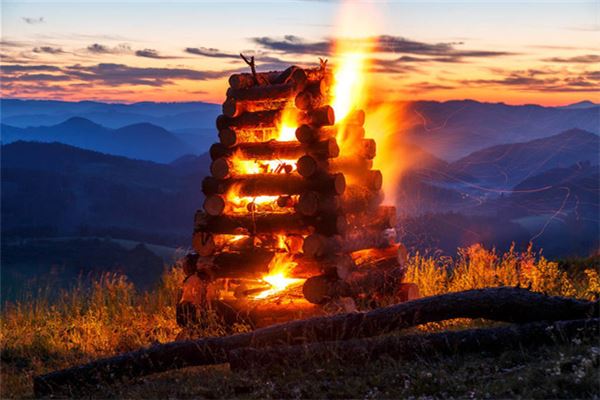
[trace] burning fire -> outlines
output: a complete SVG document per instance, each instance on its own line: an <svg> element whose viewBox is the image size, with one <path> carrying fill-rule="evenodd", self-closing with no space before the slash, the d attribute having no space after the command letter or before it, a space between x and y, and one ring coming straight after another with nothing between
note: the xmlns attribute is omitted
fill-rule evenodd
<svg viewBox="0 0 600 400"><path fill-rule="evenodd" d="M293 261L291 255L288 253L277 253L270 262L268 275L262 278L264 282L269 284L270 288L258 294L254 299L263 299L274 295L283 291L289 287L300 285L304 282L304 279L292 278L288 277L291 271L296 267L297 263Z"/></svg>

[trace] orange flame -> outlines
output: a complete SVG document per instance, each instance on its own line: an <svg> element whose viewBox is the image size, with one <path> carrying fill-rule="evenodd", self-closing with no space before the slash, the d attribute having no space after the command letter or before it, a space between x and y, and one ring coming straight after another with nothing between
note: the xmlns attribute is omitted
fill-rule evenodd
<svg viewBox="0 0 600 400"><path fill-rule="evenodd" d="M292 260L292 256L288 253L277 253L270 262L268 275L264 276L262 280L270 285L270 288L258 294L254 299L262 299L270 297L283 291L290 287L298 286L304 282L304 279L294 278L290 278L288 277L291 271L296 267L297 263Z"/></svg>

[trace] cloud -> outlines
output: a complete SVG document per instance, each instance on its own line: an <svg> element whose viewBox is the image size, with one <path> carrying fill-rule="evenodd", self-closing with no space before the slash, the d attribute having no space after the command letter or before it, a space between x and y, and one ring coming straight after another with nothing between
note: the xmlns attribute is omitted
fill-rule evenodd
<svg viewBox="0 0 600 400"><path fill-rule="evenodd" d="M36 47L31 50L35 53L41 53L57 55L57 54L61 54L65 53L61 48L48 46L39 46L41 47Z"/></svg>
<svg viewBox="0 0 600 400"><path fill-rule="evenodd" d="M488 79L466 80L461 81L462 84L473 87L499 87L506 86L523 91L546 92L595 92L600 90L600 85L594 82L590 82L591 78L588 72L581 75L567 76L563 74L549 75L551 74L539 74L537 70L528 70L526 71L513 71L508 73L508 75L498 79Z"/></svg>
<svg viewBox="0 0 600 400"><path fill-rule="evenodd" d="M44 17L36 17L38 18L30 17L22 17L22 19L25 23L33 25L34 24L40 24L45 22Z"/></svg>
<svg viewBox="0 0 600 400"><path fill-rule="evenodd" d="M3 82L53 82L70 81L71 77L64 75L42 74L20 74L22 75L4 76L3 78Z"/></svg>
<svg viewBox="0 0 600 400"><path fill-rule="evenodd" d="M122 64L102 63L94 66L88 66L76 65L65 68L65 73L84 81L98 81L112 85L134 85L161 86L173 83L174 79L203 80L207 80L219 78L227 75L230 71L201 71L189 69L177 68L148 68L132 67Z"/></svg>
<svg viewBox="0 0 600 400"><path fill-rule="evenodd" d="M30 65L14 64L12 65L4 65L0 66L0 70L4 73L9 73L35 71L58 72L62 69L56 66L46 65Z"/></svg>
<svg viewBox="0 0 600 400"><path fill-rule="evenodd" d="M586 54L588 55L583 55L565 58L557 57L542 60L548 62L563 63L600 63L600 55L592 54Z"/></svg>
<svg viewBox="0 0 600 400"><path fill-rule="evenodd" d="M479 50L462 50L455 47L464 44L460 42L451 42L429 43L411 40L402 37L387 35L382 35L374 37L357 39L345 39L350 43L355 42L358 46L370 43L375 43L375 51L380 53L403 54L405 55L396 61L401 62L431 62L454 63L463 62L463 58L483 58L505 56L515 54L511 52ZM262 37L255 37L250 40L268 50L286 54L301 55L309 54L317 56L332 56L335 45L335 39L310 42L293 35L287 35L282 38Z"/></svg>
<svg viewBox="0 0 600 400"><path fill-rule="evenodd" d="M139 50L135 51L135 55L139 57L158 59L170 59L175 58L177 57L167 56L163 56L159 54L157 50L151 49L142 49L144 50Z"/></svg>
<svg viewBox="0 0 600 400"><path fill-rule="evenodd" d="M107 46L97 43L88 46L87 51L94 54L127 54L132 52L131 47L127 44L120 44L117 46L111 48Z"/></svg>
<svg viewBox="0 0 600 400"><path fill-rule="evenodd" d="M217 58L229 58L238 60L240 58L239 54L228 53L222 52L217 49L213 48L199 47L188 47L184 50L187 53L206 57Z"/></svg>

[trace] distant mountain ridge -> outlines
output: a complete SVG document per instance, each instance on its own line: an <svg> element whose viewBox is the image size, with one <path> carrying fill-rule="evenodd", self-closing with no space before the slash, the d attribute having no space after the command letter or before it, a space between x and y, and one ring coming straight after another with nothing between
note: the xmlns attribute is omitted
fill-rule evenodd
<svg viewBox="0 0 600 400"><path fill-rule="evenodd" d="M137 159L148 160L159 162L169 162L183 155L191 152L189 147L175 135L161 127L148 123L139 123L116 129L110 129L82 117L73 117L56 125L25 128L19 128L1 124L2 135L1 139L4 144L20 140L46 142L58 142L90 150Z"/></svg>

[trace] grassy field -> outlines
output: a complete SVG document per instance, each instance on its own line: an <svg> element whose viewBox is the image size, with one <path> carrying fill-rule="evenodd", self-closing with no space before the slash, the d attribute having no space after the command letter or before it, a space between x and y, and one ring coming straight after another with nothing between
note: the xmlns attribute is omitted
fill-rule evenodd
<svg viewBox="0 0 600 400"><path fill-rule="evenodd" d="M488 354L458 355L451 357L437 357L410 363L383 358L366 365L341 365L334 360L307 371L292 367L281 370L266 370L232 373L227 365L189 368L102 387L86 393L84 397L203 398L396 398L400 397L539 398L600 398L600 344L578 339L569 344L506 352L499 356ZM184 276L178 266L164 272L161 284L149 292L139 293L124 276L106 275L89 287L80 286L65 292L52 302L42 292L25 302L4 304L0 318L1 377L0 398L26 398L32 396L32 376L155 343L173 341L180 331L174 320L177 291ZM461 249L455 258L433 258L416 254L409 258L406 280L418 283L424 296L467 289L507 285L526 287L539 292L594 300L600 291L598 258L557 263L549 261L531 251L500 254L477 246ZM455 321L418 327L411 331L426 332L491 324L484 321ZM217 323L211 323L203 335L224 335L226 330ZM380 299L381 304L393 303L395 299Z"/></svg>

